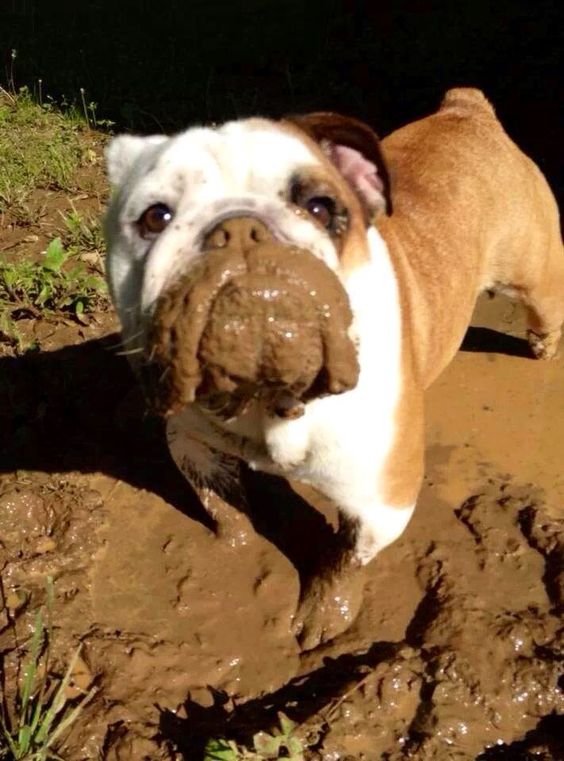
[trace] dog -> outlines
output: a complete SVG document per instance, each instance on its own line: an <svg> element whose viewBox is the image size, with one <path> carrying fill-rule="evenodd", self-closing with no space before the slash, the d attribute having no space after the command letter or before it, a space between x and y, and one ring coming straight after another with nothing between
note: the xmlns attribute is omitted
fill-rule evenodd
<svg viewBox="0 0 564 761"><path fill-rule="evenodd" d="M333 113L315 113L276 121L259 118L241 119L214 128L194 127L175 136L116 136L107 147L108 173L113 192L105 223L109 287L123 326L124 343L137 362L153 406L167 417L168 442L176 463L203 497L226 488L237 462L313 486L337 506L340 521L329 566L305 584L295 626L305 650L330 639L349 625L360 605L346 582L403 532L414 510L425 467L423 393L458 351L479 293L498 289L521 301L527 309L531 354L548 359L555 355L564 319L564 255L556 203L541 170L507 137L489 101L478 89L449 89L436 113L404 126L382 140L363 122Z"/></svg>

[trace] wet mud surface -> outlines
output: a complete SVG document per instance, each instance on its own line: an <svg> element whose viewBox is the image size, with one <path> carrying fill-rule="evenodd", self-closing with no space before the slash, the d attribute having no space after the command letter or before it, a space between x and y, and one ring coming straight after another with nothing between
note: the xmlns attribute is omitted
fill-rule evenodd
<svg viewBox="0 0 564 761"><path fill-rule="evenodd" d="M322 648L301 654L290 627L300 592L296 568L311 561L331 529L323 516L274 478L247 476L247 509L230 511L213 524L171 462L159 424L142 416L142 405L124 358L116 357L114 326L105 324L89 332L63 326L40 353L0 358L0 552L3 602L0 635L5 674L13 674L26 645L36 609L45 603L45 576L54 576L54 668L61 668L79 640L85 647L78 689L95 682L100 689L66 743L66 756L72 760L199 759L205 738L223 734L243 741L275 720L277 709L299 722L309 759L516 761L564 759L562 636L564 528L564 350L551 364L528 359L520 310L503 299L482 300L463 349L428 394L427 475L414 518L404 535L371 564L363 609L350 630Z"/></svg>

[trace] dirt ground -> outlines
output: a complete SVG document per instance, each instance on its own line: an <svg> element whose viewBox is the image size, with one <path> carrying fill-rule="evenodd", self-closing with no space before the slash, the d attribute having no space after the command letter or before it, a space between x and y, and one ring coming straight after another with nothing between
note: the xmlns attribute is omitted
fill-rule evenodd
<svg viewBox="0 0 564 761"><path fill-rule="evenodd" d="M55 577L53 616L55 667L61 671L78 641L84 644L84 661L75 679L77 692L94 682L100 688L68 739L65 752L68 761L200 758L207 737L226 736L243 741L272 723L279 709L298 722L311 759L423 760L564 760L562 636L564 529L564 351L550 364L528 358L521 310L504 299L483 297L463 349L428 394L426 480L415 515L405 534L372 563L362 612L350 630L322 648L301 654L290 628L300 589L296 571L306 554L316 553L330 529L323 516L275 478L249 475L246 482L248 511L233 510L215 527L169 459L160 423L146 418L110 313L95 314L83 323L21 320L20 331L39 342L40 350L17 356L7 349L0 358L0 552L3 606L0 616L0 648L8 693L37 611L45 602L45 576Z"/></svg>

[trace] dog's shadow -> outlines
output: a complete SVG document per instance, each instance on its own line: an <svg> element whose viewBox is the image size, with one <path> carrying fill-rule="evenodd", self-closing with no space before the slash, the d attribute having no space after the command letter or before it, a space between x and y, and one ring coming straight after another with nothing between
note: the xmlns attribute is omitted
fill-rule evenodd
<svg viewBox="0 0 564 761"><path fill-rule="evenodd" d="M22 356L0 358L0 474L24 470L60 473L75 471L85 473L102 472L136 486L157 492L165 499L196 519L206 522L206 515L174 466L163 443L164 432L160 423L145 416L135 379L125 359L116 355L115 348L119 341L117 334L103 339L94 340L48 352L29 352Z"/></svg>
<svg viewBox="0 0 564 761"><path fill-rule="evenodd" d="M48 352L30 352L20 357L0 357L0 473L28 470L58 473L72 471L101 472L158 494L171 505L213 529L212 521L172 461L165 442L163 422L146 415L138 385L126 359L117 355L118 335L111 336ZM324 519L280 479L244 472L244 483L250 515L260 531L287 553L292 551L288 544L293 524L299 519L301 536L313 531L327 532L331 532ZM523 357L531 356L527 341L487 328L470 328L461 347L463 351L493 352ZM273 504L285 506L283 510L268 510L265 517L260 508L262 503Z"/></svg>
<svg viewBox="0 0 564 761"><path fill-rule="evenodd" d="M48 352L30 352L18 358L0 358L0 474L21 471L103 473L159 495L168 503L213 531L216 525L174 464L165 441L164 423L147 415L138 384L125 358L116 354L118 335ZM244 508L257 530L285 554L301 574L308 572L312 560L311 546L326 546L333 533L323 516L296 493L281 479L252 473L244 468L242 481L246 498Z"/></svg>
<svg viewBox="0 0 564 761"><path fill-rule="evenodd" d="M174 507L213 530L215 524L174 464L166 446L163 422L147 416L137 382L125 358L117 355L118 335L111 336L48 352L30 352L20 357L0 357L0 474L21 470L57 473L75 471L86 473L101 472L157 494ZM298 495L281 479L245 471L243 477L247 511L257 530L282 550L301 573L312 562L310 546L326 547L333 532L322 515ZM495 352L524 357L531 356L527 341L487 328L470 328L461 347L463 351Z"/></svg>
<svg viewBox="0 0 564 761"><path fill-rule="evenodd" d="M467 332L460 347L461 351L469 352L492 353L503 354L511 356L526 358L534 358L527 340L525 339L506 334L491 328L485 327L470 327Z"/></svg>

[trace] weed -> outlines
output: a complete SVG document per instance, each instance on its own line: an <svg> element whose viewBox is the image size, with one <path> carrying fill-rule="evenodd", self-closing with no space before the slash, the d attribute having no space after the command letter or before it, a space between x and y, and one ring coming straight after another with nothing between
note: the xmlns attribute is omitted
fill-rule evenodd
<svg viewBox="0 0 564 761"><path fill-rule="evenodd" d="M16 696L13 717L9 716L3 699L0 717L0 758L6 761L41 761L62 760L55 749L60 747L72 726L84 708L92 699L97 691L96 686L92 687L77 701L69 698L69 689L80 655L80 645L73 653L62 678L52 678L49 674L49 651L52 632L50 624L44 625L42 611L37 612L27 660L23 668L23 679ZM53 582L49 577L47 587L47 609L49 622L53 596Z"/></svg>
<svg viewBox="0 0 564 761"><path fill-rule="evenodd" d="M301 740L295 736L296 724L290 720L283 714L279 712L279 728L274 729L272 734L262 731L253 736L253 750L244 747L231 740L221 739L212 739L208 741L205 750L204 761L264 761L284 758L293 761L304 761L304 749Z"/></svg>
<svg viewBox="0 0 564 761"><path fill-rule="evenodd" d="M9 314L5 309L0 312L0 342L4 342L16 347L20 353L31 351L37 348L37 342L27 342L18 327L16 321L12 320Z"/></svg>
<svg viewBox="0 0 564 761"><path fill-rule="evenodd" d="M108 306L103 269L103 238L99 221L80 214L71 204L72 210L62 218L60 237L53 238L40 261L22 257L0 255L0 340L15 346L19 351L28 350L17 324L19 319L66 316L82 322L82 314ZM36 103L25 87L16 94L0 90L0 222L7 213L7 221L13 226L24 227L36 224L46 210L37 191L45 188L69 190L75 187L76 168L90 160L91 146L85 153L84 140L80 141L79 132L85 126L84 117L76 110L63 114L48 95L41 104ZM95 123L95 104L90 104L92 116Z"/></svg>
<svg viewBox="0 0 564 761"><path fill-rule="evenodd" d="M17 50L13 47L11 51L10 62L10 68L8 74L8 86L13 94L15 93L14 70L15 65L15 61L17 57Z"/></svg>
<svg viewBox="0 0 564 761"><path fill-rule="evenodd" d="M81 99L83 110L84 118L89 129L90 127L90 123L87 104L86 105L85 91L83 87L81 87L80 90Z"/></svg>
<svg viewBox="0 0 564 761"><path fill-rule="evenodd" d="M105 305L106 299L106 285L102 277L90 273L77 255L76 248L71 247L65 248L60 237L56 237L48 246L41 261L37 262L22 260L17 263L0 260L0 307L3 311L4 331L5 336L13 340L14 322L23 317L38 317L64 313L80 318L84 313ZM70 234L76 237L96 235L89 227L75 226Z"/></svg>
<svg viewBox="0 0 564 761"><path fill-rule="evenodd" d="M64 95L58 107L52 100L51 105L54 109L58 109L66 121L76 127L84 128L83 127L99 129L110 129L116 125L114 121L97 117L98 104L94 102L86 103L86 94L85 89L81 87L79 90L80 96L80 105L77 105L75 100L69 101Z"/></svg>
<svg viewBox="0 0 564 761"><path fill-rule="evenodd" d="M103 234L99 218L84 218L73 206L72 211L62 216L63 222L66 230L63 234L64 243L68 247L83 255L86 253L92 253L101 254L104 250L105 246Z"/></svg>

